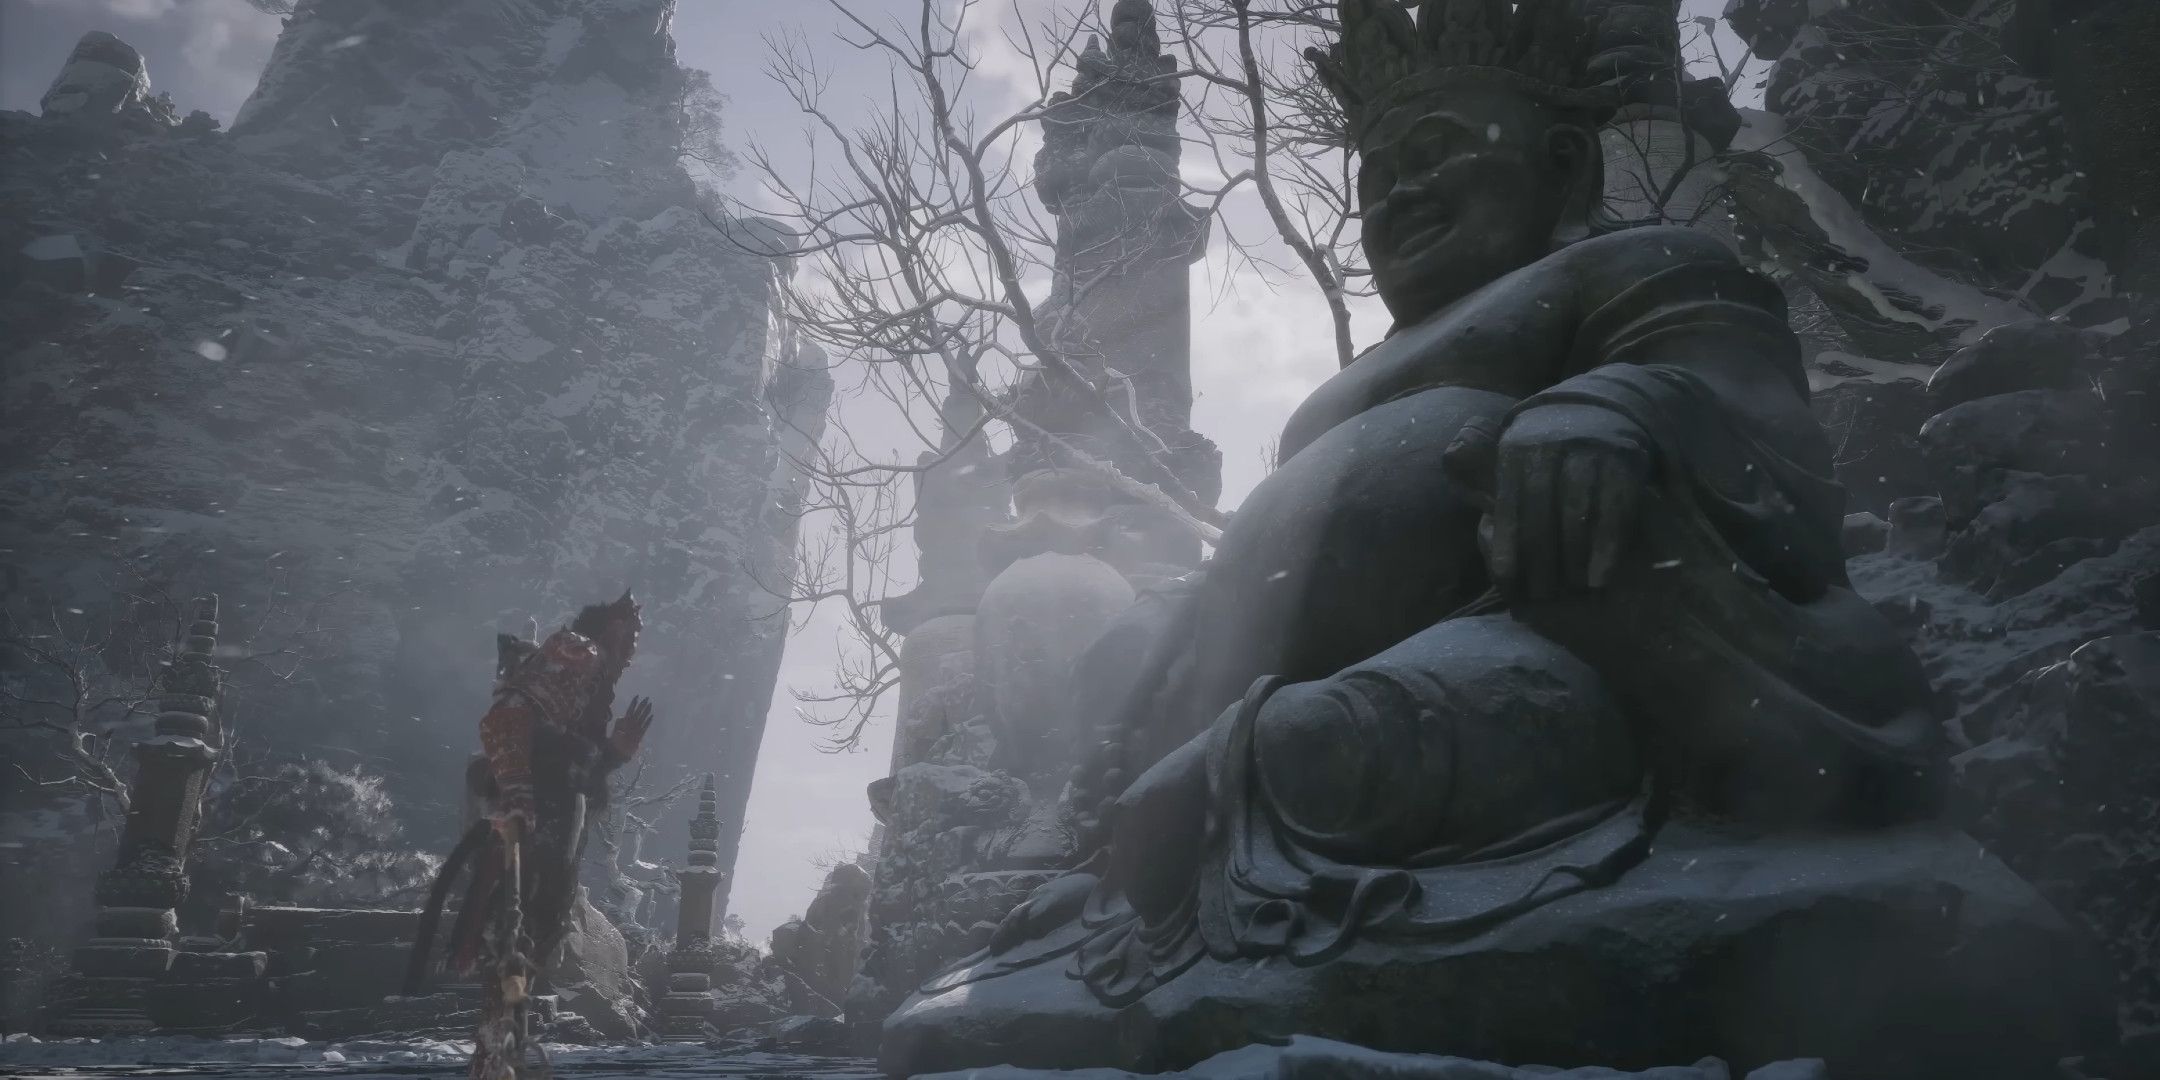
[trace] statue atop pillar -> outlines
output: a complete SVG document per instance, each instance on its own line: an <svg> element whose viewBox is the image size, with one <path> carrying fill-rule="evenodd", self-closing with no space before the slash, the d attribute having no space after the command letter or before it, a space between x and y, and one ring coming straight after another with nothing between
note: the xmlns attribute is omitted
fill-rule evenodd
<svg viewBox="0 0 2160 1080"><path fill-rule="evenodd" d="M1109 48L1094 36L1077 58L1072 88L1055 96L1043 120L1044 140L1035 162L1037 196L1057 221L1053 290L1042 316L1048 335L1068 364L1092 385L1078 388L1043 374L1027 380L1017 406L1031 421L1116 464L1129 476L1146 479L1153 471L1136 457L1150 454L1206 503L1220 495L1220 456L1213 444L1190 430L1191 409L1189 264L1205 254L1206 213L1183 202L1179 174L1182 144L1176 128L1180 102L1176 57L1165 54L1149 0L1116 0L1111 9ZM1023 436L1011 463L1016 479L1057 462ZM1142 445L1077 396L1107 392ZM1033 539L1023 504L1021 530ZM1071 519L1072 499L1061 504Z"/></svg>
<svg viewBox="0 0 2160 1080"><path fill-rule="evenodd" d="M1341 38L1313 56L1355 139L1363 245L1395 332L1312 393L1281 433L1282 464L1245 499L1208 564L1155 615L1119 624L1118 663L1084 664L1073 698L1101 704L1099 750L1074 787L1101 801L1078 864L1016 906L979 951L931 981L884 1025L883 1066L896 1075L997 1064L1173 1070L1248 1043L1306 1035L1481 1059L1640 1068L1718 1055L1745 1067L1793 1056L1824 1056L1836 1076L2007 1077L2042 1074L2106 1021L2105 995L2073 929L2025 884L1940 818L1945 743L1919 663L1887 620L1850 588L1838 536L1844 507L1780 293L1712 237L1675 226L1608 230L1598 132L1622 98L1589 70L1595 35L1575 0L1341 1Z"/></svg>
<svg viewBox="0 0 2160 1080"><path fill-rule="evenodd" d="M850 1022L868 1028L934 970L979 945L1010 905L1071 860L1067 783L1095 733L1069 701L1079 655L1142 593L1165 587L1199 563L1201 547L1185 527L1091 472L1073 468L1025 427L1003 460L992 460L980 443L941 447L916 479L920 586L880 607L885 624L904 634L892 773L872 786L872 802L884 826L861 974L849 1003ZM1210 504L1220 492L1220 452L1191 429L1189 266L1206 248L1205 216L1180 198L1177 82L1147 0L1115 0L1107 43L1094 38L1076 59L1075 81L1047 110L1035 189L1057 224L1052 294L1039 310L1043 332L1063 361L1025 377L1012 407L1031 424L1146 482L1169 476ZM946 404L946 430L967 430L979 416Z"/></svg>

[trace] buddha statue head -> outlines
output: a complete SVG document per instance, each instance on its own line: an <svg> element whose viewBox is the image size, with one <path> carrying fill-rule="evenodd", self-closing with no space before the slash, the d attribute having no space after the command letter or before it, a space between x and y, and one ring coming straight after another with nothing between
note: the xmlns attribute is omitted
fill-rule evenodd
<svg viewBox="0 0 2160 1080"><path fill-rule="evenodd" d="M1379 292L1400 325L1417 321L1470 292L1588 233L1602 199L1602 161L1596 131L1616 101L1608 89L1580 86L1594 36L1574 0L1424 0L1415 20L1400 0L1340 0L1341 37L1330 49L1307 52L1344 110L1348 136L1360 158L1357 188L1364 248Z"/></svg>

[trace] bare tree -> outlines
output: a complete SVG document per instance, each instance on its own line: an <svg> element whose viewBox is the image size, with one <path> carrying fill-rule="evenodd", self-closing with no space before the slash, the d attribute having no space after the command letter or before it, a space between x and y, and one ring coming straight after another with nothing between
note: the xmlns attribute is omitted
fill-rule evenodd
<svg viewBox="0 0 2160 1080"><path fill-rule="evenodd" d="M189 618L187 606L139 571L131 570L108 589L104 602L79 607L23 602L0 607L0 739L13 745L12 766L29 784L90 798L104 824L123 820L130 805L122 752L145 734L156 711L160 672L175 656ZM221 640L217 661L227 673L219 710L220 740L228 747L236 743L250 692L303 681L309 666L331 652L341 631L328 620L331 598L299 603L292 595L293 570L266 565L260 598Z"/></svg>
<svg viewBox="0 0 2160 1080"><path fill-rule="evenodd" d="M658 821L678 800L696 790L703 777L697 775L687 776L667 788L656 791L647 789L647 762L640 761L635 769L615 782L604 815L594 824L593 833L604 854L602 861L611 877L625 877L642 862L644 841L658 834Z"/></svg>
<svg viewBox="0 0 2160 1080"><path fill-rule="evenodd" d="M102 823L118 822L129 810L129 784L120 776L120 751L140 736L154 710L154 680L158 665L168 659L179 636L178 611L164 600L130 596L100 613L48 605L34 616L14 609L0 609L0 647L11 661L4 684L0 684L0 728L17 747L12 766L29 784L89 797Z"/></svg>
<svg viewBox="0 0 2160 1080"><path fill-rule="evenodd" d="M1321 294L1329 312L1338 364L1346 367L1359 353L1351 333L1351 300L1375 295L1352 225L1357 219L1350 139L1341 110L1318 77L1306 54L1327 44L1339 29L1332 0L1174 0L1167 15L1177 50L1195 77L1196 91L1188 95L1186 110L1196 145L1206 151L1230 186L1249 181L1274 232L1270 239L1294 257L1297 273ZM1252 265L1283 275L1261 239L1228 235L1233 248Z"/></svg>
<svg viewBox="0 0 2160 1080"><path fill-rule="evenodd" d="M830 746L853 745L880 697L897 682L898 641L878 616L894 580L890 562L896 538L914 522L903 482L963 458L987 460L990 452L1020 439L1059 467L1090 473L1213 542L1222 516L1186 487L1166 462L1166 441L1139 416L1128 382L1063 318L1097 281L1075 281L1051 303L1057 279L1055 223L1028 197L1027 155L1087 34L1104 30L1092 4L1067 15L1025 16L1016 5L1000 36L1023 71L1017 91L982 76L971 36L979 5L922 0L913 23L876 22L836 2L846 26L839 44L858 57L887 64L893 73L887 104L865 123L847 127L822 101L826 78L817 56L800 37L771 38L769 73L798 106L813 157L807 175L790 175L760 146L745 155L764 192L737 205L737 215L780 223L763 252L791 260L807 280L782 278L781 299L791 333L829 357L857 416L872 412L899 446L868 446L845 424L795 462L815 489L803 510L831 528L807 531L798 579L772 588L790 602L839 604L850 637L831 693L797 693L806 706L841 708L812 718L835 729ZM1051 430L1019 405L1027 395L1050 394L1078 409L1107 440L1081 440ZM1212 208L1233 184L1185 188Z"/></svg>

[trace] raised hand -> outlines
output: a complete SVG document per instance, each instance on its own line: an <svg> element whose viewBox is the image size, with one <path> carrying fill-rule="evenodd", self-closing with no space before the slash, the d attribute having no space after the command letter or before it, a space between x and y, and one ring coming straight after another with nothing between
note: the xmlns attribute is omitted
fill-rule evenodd
<svg viewBox="0 0 2160 1080"><path fill-rule="evenodd" d="M609 745L618 759L627 760L635 755L655 716L649 699L640 696L632 699L625 713L615 722Z"/></svg>
<svg viewBox="0 0 2160 1080"><path fill-rule="evenodd" d="M1563 402L1535 406L1517 414L1500 435L1495 453L1494 492L1487 560L1495 584L1503 594L1528 600L1548 599L1565 591L1603 587L1634 533L1637 515L1651 468L1650 442L1631 420L1613 410L1594 405Z"/></svg>

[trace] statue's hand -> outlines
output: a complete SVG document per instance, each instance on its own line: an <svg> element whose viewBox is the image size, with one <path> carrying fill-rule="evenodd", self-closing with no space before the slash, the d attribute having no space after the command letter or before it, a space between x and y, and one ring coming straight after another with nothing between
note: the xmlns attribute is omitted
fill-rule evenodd
<svg viewBox="0 0 2160 1080"><path fill-rule="evenodd" d="M635 756L654 718L653 709L649 699L640 696L632 699L624 715L616 721L610 739L611 750L618 759L626 761Z"/></svg>
<svg viewBox="0 0 2160 1080"><path fill-rule="evenodd" d="M1486 556L1495 585L1507 596L1536 600L1605 584L1634 530L1638 509L1651 470L1650 440L1632 421L1615 411L1594 405L1562 402L1535 406L1517 414L1500 435L1495 453L1494 494Z"/></svg>

